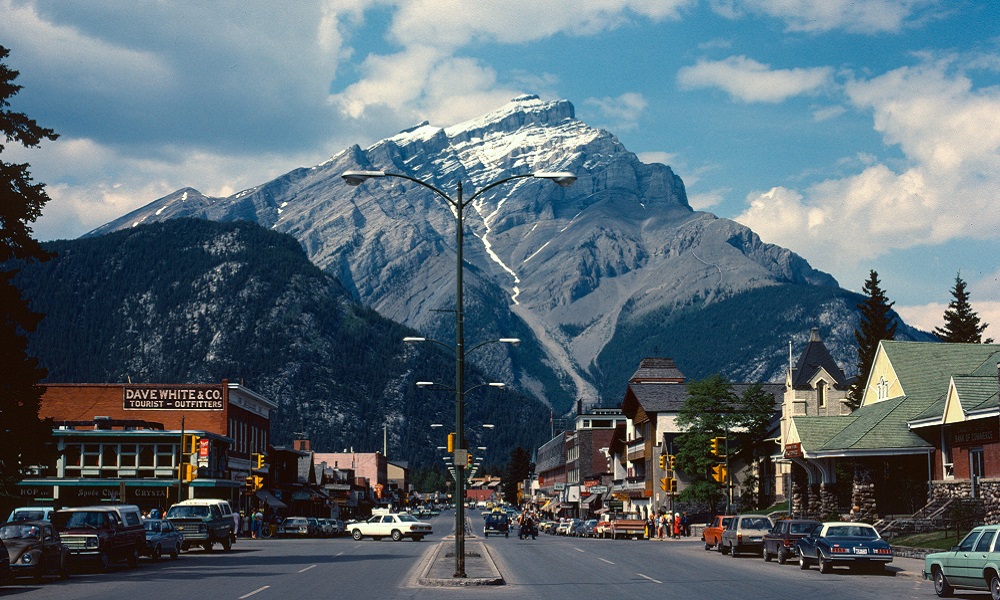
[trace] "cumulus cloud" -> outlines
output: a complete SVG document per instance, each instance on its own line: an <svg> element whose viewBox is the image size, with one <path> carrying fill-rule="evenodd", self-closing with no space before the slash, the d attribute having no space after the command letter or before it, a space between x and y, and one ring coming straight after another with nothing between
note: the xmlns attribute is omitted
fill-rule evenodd
<svg viewBox="0 0 1000 600"><path fill-rule="evenodd" d="M823 270L857 264L899 249L938 244L959 238L994 240L1000 227L1000 214L995 210L996 190L1000 189L1000 88L975 88L954 57L927 58L918 65L897 69L871 79L857 79L846 85L846 96L855 107L872 113L874 126L887 145L898 146L905 157L903 166L896 168L877 162L850 176L823 181L800 191L778 186L766 192L749 194L747 209L735 219L757 231L766 240L784 245L808 257Z"/></svg>
<svg viewBox="0 0 1000 600"><path fill-rule="evenodd" d="M785 22L787 30L817 33L836 30L867 34L887 32L897 32L933 16L937 0L712 0L711 5L718 14L733 19L738 18L747 13L769 16Z"/></svg>
<svg viewBox="0 0 1000 600"><path fill-rule="evenodd" d="M745 102L760 102L777 103L798 95L814 93L830 83L833 72L832 68L827 67L776 69L741 55L729 57L721 61L699 60L695 65L681 68L678 72L677 79L680 86L686 89L713 88L722 89L734 99Z"/></svg>
<svg viewBox="0 0 1000 600"><path fill-rule="evenodd" d="M587 98L584 103L588 107L595 109L599 113L600 119L608 123L604 126L613 131L626 131L638 128L640 118L648 105L647 101L642 94L632 92L623 94L617 97Z"/></svg>

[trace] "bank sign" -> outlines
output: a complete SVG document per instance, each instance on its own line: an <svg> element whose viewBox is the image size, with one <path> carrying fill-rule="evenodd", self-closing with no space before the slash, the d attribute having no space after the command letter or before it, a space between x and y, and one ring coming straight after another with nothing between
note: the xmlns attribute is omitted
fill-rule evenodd
<svg viewBox="0 0 1000 600"><path fill-rule="evenodd" d="M223 389L219 386L170 386L126 385L123 389L123 410L171 410L204 411L220 411L224 409Z"/></svg>

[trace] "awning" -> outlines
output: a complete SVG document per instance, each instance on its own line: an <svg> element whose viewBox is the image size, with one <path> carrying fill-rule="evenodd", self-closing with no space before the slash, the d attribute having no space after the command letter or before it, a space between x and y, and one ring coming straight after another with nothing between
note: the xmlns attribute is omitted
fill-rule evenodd
<svg viewBox="0 0 1000 600"><path fill-rule="evenodd" d="M256 497L265 503L269 507L277 509L285 509L289 507L269 492L265 490L258 490L255 494Z"/></svg>
<svg viewBox="0 0 1000 600"><path fill-rule="evenodd" d="M593 504L600 499L600 496L596 494L594 494L582 499L581 503L589 506Z"/></svg>

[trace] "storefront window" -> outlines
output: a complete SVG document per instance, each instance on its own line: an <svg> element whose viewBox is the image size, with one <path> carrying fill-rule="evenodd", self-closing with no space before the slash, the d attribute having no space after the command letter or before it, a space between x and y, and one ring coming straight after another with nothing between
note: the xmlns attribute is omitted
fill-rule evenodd
<svg viewBox="0 0 1000 600"><path fill-rule="evenodd" d="M83 447L83 467L99 467L100 463L100 444L85 444Z"/></svg>
<svg viewBox="0 0 1000 600"><path fill-rule="evenodd" d="M142 445L139 453L140 467L148 467L152 468L154 465L154 449L152 445Z"/></svg>

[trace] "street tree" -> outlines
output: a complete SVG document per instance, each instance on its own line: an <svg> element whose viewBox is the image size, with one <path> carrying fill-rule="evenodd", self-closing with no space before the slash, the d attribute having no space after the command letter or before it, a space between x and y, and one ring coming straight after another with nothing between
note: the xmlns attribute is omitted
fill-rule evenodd
<svg viewBox="0 0 1000 600"><path fill-rule="evenodd" d="M518 446L511 453L511 458L504 471L502 479L503 497L505 502L514 505L518 504L518 484L529 478L531 467L531 457L527 450L522 447Z"/></svg>
<svg viewBox="0 0 1000 600"><path fill-rule="evenodd" d="M894 340L898 323L891 309L894 303L888 301L888 297L882 288L876 270L871 270L863 288L865 299L856 306L860 312L860 322L854 333L857 344L858 364L858 377L848 396L848 403L852 410L860 406L880 340Z"/></svg>
<svg viewBox="0 0 1000 600"><path fill-rule="evenodd" d="M679 471L684 473L687 486L681 493L681 500L706 503L711 506L715 506L724 493L719 483L712 481L709 474L719 459L710 453L711 438L724 435L733 425L733 409L736 399L729 381L721 375L717 374L702 380L692 382L687 385L688 396L678 413L676 424L684 433L675 439L676 464Z"/></svg>
<svg viewBox="0 0 1000 600"><path fill-rule="evenodd" d="M0 45L0 130L4 137L0 147L0 493L13 495L28 466L46 463L50 450L47 441L51 439L51 420L40 421L38 417L41 395L38 384L46 374L36 358L29 356L27 336L39 323L42 316L32 312L14 283L18 262L45 260L47 256L38 241L33 238L31 224L41 215L43 207L49 199L42 183L33 182L27 163L11 163L2 159L7 145L13 141L25 147L36 147L43 139L54 140L57 136L53 130L41 127L26 114L10 111L10 99L23 87L14 83L20 72L7 67L8 49Z"/></svg>
<svg viewBox="0 0 1000 600"><path fill-rule="evenodd" d="M942 342L957 343L992 343L992 339L983 340L982 334L989 325L981 322L977 313L972 310L965 282L958 273L955 280L955 286L951 290L953 298L944 314L944 327L934 329L934 333Z"/></svg>

